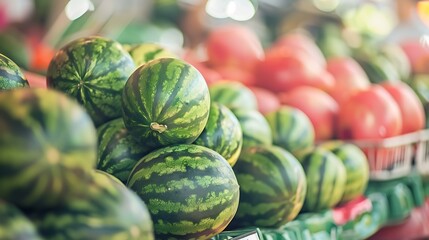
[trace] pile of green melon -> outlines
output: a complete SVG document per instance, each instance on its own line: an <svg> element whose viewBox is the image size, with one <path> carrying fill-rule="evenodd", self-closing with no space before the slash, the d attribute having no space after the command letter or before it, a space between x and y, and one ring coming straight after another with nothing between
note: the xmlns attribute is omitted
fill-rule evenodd
<svg viewBox="0 0 429 240"><path fill-rule="evenodd" d="M316 211L329 208L363 194L368 176L365 155L355 146L342 143L331 143L315 148L313 127L307 116L298 109L285 106L264 115L257 110L257 101L251 90L238 82L220 82L209 87L200 72L190 64L164 49L152 45L124 46L109 39L98 37L88 37L75 40L59 50L51 61L47 74L47 88L30 88L16 65L4 60L0 64L0 221L0 239L209 239L224 230L253 226L262 227L279 227L294 219L301 211Z"/></svg>

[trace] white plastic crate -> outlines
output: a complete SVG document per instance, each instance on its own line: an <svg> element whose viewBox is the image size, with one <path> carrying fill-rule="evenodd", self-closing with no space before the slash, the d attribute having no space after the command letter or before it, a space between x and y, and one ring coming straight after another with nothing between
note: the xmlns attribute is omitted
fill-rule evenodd
<svg viewBox="0 0 429 240"><path fill-rule="evenodd" d="M415 163L416 168L420 174L425 176L429 176L429 129L425 129L425 130L420 131L419 142L417 148L416 154Z"/></svg>
<svg viewBox="0 0 429 240"><path fill-rule="evenodd" d="M347 141L358 146L366 153L368 160L370 171L370 178L373 180L386 180L398 178L409 174L412 168L413 163L413 159L416 159L416 165L419 170L429 172L429 131L425 130L416 132L388 138L379 140L357 140Z"/></svg>

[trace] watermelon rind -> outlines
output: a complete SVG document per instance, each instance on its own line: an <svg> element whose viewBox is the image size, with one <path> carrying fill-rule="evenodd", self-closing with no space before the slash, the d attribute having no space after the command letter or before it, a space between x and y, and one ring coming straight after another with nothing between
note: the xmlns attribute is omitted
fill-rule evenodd
<svg viewBox="0 0 429 240"><path fill-rule="evenodd" d="M208 239L224 230L236 213L239 200L239 185L232 169L228 162L218 153L208 148L192 144L179 144L158 149L142 158L133 170L128 181L127 186L137 193L147 205L153 219L156 239Z"/></svg>
<svg viewBox="0 0 429 240"><path fill-rule="evenodd" d="M199 71L191 65L181 60L173 58L160 58L149 62L137 68L128 80L124 88L122 99L123 118L125 125L129 131L137 141L147 144L152 147L160 147L175 144L189 144L195 141L204 129L208 119L210 107L210 98L207 84Z"/></svg>
<svg viewBox="0 0 429 240"><path fill-rule="evenodd" d="M95 167L97 150L97 139L96 130L88 114L77 102L63 94L54 90L38 88L21 88L0 92L0 198L12 203L21 208L49 208L57 206L67 199L69 194L82 191L90 171Z"/></svg>
<svg viewBox="0 0 429 240"><path fill-rule="evenodd" d="M261 227L275 228L283 225L294 219L302 209L306 195L307 185L306 175L300 163L292 154L278 146L253 146L248 148L243 149L239 159L233 168L240 186L240 203L236 214L228 228Z"/></svg>
<svg viewBox="0 0 429 240"><path fill-rule="evenodd" d="M129 53L117 42L107 38L96 36L90 36L76 39L59 49L50 62L47 72L47 86L66 93L74 98L85 107L95 124L97 126L121 116L121 96L123 88L128 78L135 69L135 65Z"/></svg>
<svg viewBox="0 0 429 240"><path fill-rule="evenodd" d="M29 216L36 226L41 235L46 239L71 240L80 240L84 239L99 240L138 240L142 239L149 240L154 240L153 225L152 220L145 203L133 192L127 188L120 181L109 174L104 172L94 171L86 193L70 197L68 203L61 208L49 211L42 211L32 212Z"/></svg>
<svg viewBox="0 0 429 240"><path fill-rule="evenodd" d="M4 90L8 90L12 89L19 88L29 87L29 84L22 72L19 66L9 58L6 56L2 54L0 54L0 91Z"/></svg>
<svg viewBox="0 0 429 240"><path fill-rule="evenodd" d="M243 141L243 136L240 124L237 118L233 113L233 112L223 105L215 102L211 106L208 121L205 128L193 144L195 144L207 147L221 154L228 162L232 167L236 162L241 152Z"/></svg>
<svg viewBox="0 0 429 240"><path fill-rule="evenodd" d="M123 122L122 118L118 118L104 124L97 129L98 139L97 169L104 171L116 177L125 184L131 171L137 162L152 149L144 144L137 142L128 131Z"/></svg>

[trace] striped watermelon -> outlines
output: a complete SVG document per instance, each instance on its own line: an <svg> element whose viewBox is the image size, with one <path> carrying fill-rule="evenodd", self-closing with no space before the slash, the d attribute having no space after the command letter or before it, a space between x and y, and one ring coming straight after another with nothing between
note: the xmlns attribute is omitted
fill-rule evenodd
<svg viewBox="0 0 429 240"><path fill-rule="evenodd" d="M346 170L340 159L335 155L326 149L319 147L315 147L314 149L302 155L299 159L303 167L307 177L307 193L303 209L304 211L313 212L324 210L334 207L342 198L344 193L346 181Z"/></svg>
<svg viewBox="0 0 429 240"><path fill-rule="evenodd" d="M142 43L140 44L136 44L126 47L126 49L129 53L134 61L135 65L139 66L148 62L155 59L162 58L177 58L177 55L173 53L164 47L159 44L155 43Z"/></svg>
<svg viewBox="0 0 429 240"><path fill-rule="evenodd" d="M212 103L207 124L204 130L194 143L195 144L207 147L221 154L228 162L232 166L236 163L241 151L243 140L243 136L240 124L235 115L225 106L219 103Z"/></svg>
<svg viewBox="0 0 429 240"><path fill-rule="evenodd" d="M223 81L210 85L209 92L210 90L210 96L212 101L221 103L230 109L234 111L235 109L256 110L258 109L257 101L256 97L252 91L243 84L239 82L235 81Z"/></svg>
<svg viewBox="0 0 429 240"><path fill-rule="evenodd" d="M223 230L235 215L239 201L239 185L231 167L221 155L210 149L202 146L191 144L182 144L166 147L153 151L141 159L133 170L128 181L127 185L141 197L147 205L153 219L156 239L209 239Z"/></svg>
<svg viewBox="0 0 429 240"><path fill-rule="evenodd" d="M124 50L120 44L112 40L100 37L88 37L78 39L69 43L58 51L51 61L47 71L47 87L57 89L68 94L74 98L85 107L93 120L97 126L121 116L121 102L120 102L122 90L128 78L136 67L130 55Z"/></svg>
<svg viewBox="0 0 429 240"><path fill-rule="evenodd" d="M81 191L80 185L84 183L88 171L95 166L97 141L95 128L90 118L81 106L61 93L46 89L21 88L0 92L0 198L13 203L20 207L42 208L55 206L76 191Z"/></svg>
<svg viewBox="0 0 429 240"><path fill-rule="evenodd" d="M353 144L340 141L329 141L319 145L322 147L330 151L336 155L340 159L344 165L346 169L346 180L345 191L343 196L340 202L346 202L364 194L369 180L369 167L367 158L364 152L360 148Z"/></svg>
<svg viewBox="0 0 429 240"><path fill-rule="evenodd" d="M139 67L130 77L125 86L122 99L123 113L123 117L125 125L137 140L154 147L159 147L172 144L187 143L192 143L201 134L208 120L210 105L210 98L208 88L206 83L199 71L189 64L181 60L172 58L162 58L151 61Z"/></svg>
<svg viewBox="0 0 429 240"><path fill-rule="evenodd" d="M233 228L242 227L279 227L294 219L300 211L303 205L305 198L307 186L305 173L302 167L296 158L289 152L277 146L254 146L249 148L244 149L239 159L233 169L236 175L240 188L240 201L237 213L231 223L229 227Z"/></svg>
<svg viewBox="0 0 429 240"><path fill-rule="evenodd" d="M287 106L282 106L276 110L265 115L270 127L273 134L273 144L280 146L294 154L303 151L310 148L314 145L315 139L315 133L314 128L311 122L307 116L299 109Z"/></svg>
<svg viewBox="0 0 429 240"><path fill-rule="evenodd" d="M60 208L50 211L40 211L31 213L30 217L37 227L39 232L45 239L68 240L81 240L85 239L98 240L154 240L153 224L147 208L143 201L134 193L112 176L106 173L95 172L93 176L86 193L71 197L66 205Z"/></svg>
<svg viewBox="0 0 429 240"><path fill-rule="evenodd" d="M239 121L242 130L243 136L243 147L248 147L258 145L272 145L272 133L269 125L267 121L264 117L260 112L256 110L237 109L232 111Z"/></svg>
<svg viewBox="0 0 429 240"><path fill-rule="evenodd" d="M108 122L104 124L97 129L98 135L98 152L97 169L104 171L114 176L124 183L126 182L132 169L141 158L151 150L150 148L143 144L137 143L133 137L129 133L124 124L122 118L120 118Z"/></svg>
<svg viewBox="0 0 429 240"><path fill-rule="evenodd" d="M0 53L0 91L5 90L13 89L16 88L29 87L29 83L28 82L21 71L18 65L10 59L4 55Z"/></svg>
<svg viewBox="0 0 429 240"><path fill-rule="evenodd" d="M27 217L23 215L23 213L14 206L0 200L0 239L7 240L40 240L41 238L37 232L35 227L31 221Z"/></svg>

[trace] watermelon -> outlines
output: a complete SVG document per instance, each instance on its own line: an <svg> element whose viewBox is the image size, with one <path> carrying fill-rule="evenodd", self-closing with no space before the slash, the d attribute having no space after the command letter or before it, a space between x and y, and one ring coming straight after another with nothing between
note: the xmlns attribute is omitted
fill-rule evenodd
<svg viewBox="0 0 429 240"><path fill-rule="evenodd" d="M173 144L189 144L196 140L203 130L206 125L208 119L210 107L210 98L207 84L200 72L191 65L181 60L172 58L162 58L151 61L139 67L130 77L125 86L122 98L123 114L124 124L137 141L145 143L152 147L160 147Z"/></svg>
<svg viewBox="0 0 429 240"><path fill-rule="evenodd" d="M329 141L323 143L319 146L324 148L330 151L336 155L340 159L344 165L346 170L346 179L345 190L341 202L344 203L354 199L364 194L369 180L369 169L368 160L364 152L360 148L353 144L340 141Z"/></svg>
<svg viewBox="0 0 429 240"><path fill-rule="evenodd" d="M212 103L210 109L208 121L204 130L194 143L195 144L207 147L221 154L228 162L232 166L236 163L241 151L243 140L243 136L240 124L236 116L225 106L219 103Z"/></svg>
<svg viewBox="0 0 429 240"><path fill-rule="evenodd" d="M155 43L143 43L139 44L135 44L127 47L126 50L128 51L132 58L136 66L139 66L148 62L155 59L162 58L177 58L177 55L167 49L159 44Z"/></svg>
<svg viewBox="0 0 429 240"><path fill-rule="evenodd" d="M298 154L300 152L305 151L313 146L315 141L315 131L313 126L310 120L305 113L300 110L296 108L284 105L279 108L275 111L269 113L265 115L268 122L271 130L273 134L273 144L280 146L294 154Z"/></svg>
<svg viewBox="0 0 429 240"><path fill-rule="evenodd" d="M72 193L83 190L80 185L85 183L89 171L96 165L97 143L96 130L90 117L80 105L65 95L53 90L38 88L19 88L0 93L0 198L13 203L20 207L43 208L57 206Z"/></svg>
<svg viewBox="0 0 429 240"><path fill-rule="evenodd" d="M11 240L37 240L41 239L33 223L18 209L14 206L10 204L0 200L0 239Z"/></svg>
<svg viewBox="0 0 429 240"><path fill-rule="evenodd" d="M212 101L221 103L233 111L237 109L254 110L258 109L257 101L256 97L252 91L242 83L235 81L222 81L211 85L209 89L210 93L210 97Z"/></svg>
<svg viewBox="0 0 429 240"><path fill-rule="evenodd" d="M137 142L135 140L129 133L124 124L122 118L118 118L104 124L97 129L98 137L98 150L97 169L101 170L113 175L125 184L133 167L143 156L150 152L151 148Z"/></svg>
<svg viewBox="0 0 429 240"><path fill-rule="evenodd" d="M303 211L312 212L320 211L332 208L339 203L343 196L346 182L346 168L339 158L331 152L321 147L316 147L302 155L299 159L304 169L307 179L307 191L303 209Z"/></svg>
<svg viewBox="0 0 429 240"><path fill-rule="evenodd" d="M136 67L130 55L123 48L120 44L112 40L100 37L87 37L77 39L62 47L54 56L49 65L47 72L47 86L64 92L71 96L84 106L97 126L121 116L121 103L120 101L123 88L128 78Z"/></svg>
<svg viewBox="0 0 429 240"><path fill-rule="evenodd" d="M272 145L272 133L268 122L260 112L256 110L237 109L232 112L237 118L240 124L242 130L243 136L243 147L248 147L258 145Z"/></svg>
<svg viewBox="0 0 429 240"><path fill-rule="evenodd" d="M29 87L29 83L28 82L21 71L21 70L17 64L3 54L0 54L0 91L5 90L7 90L17 88Z"/></svg>
<svg viewBox="0 0 429 240"><path fill-rule="evenodd" d="M240 188L240 203L236 214L228 228L249 227L279 227L294 219L300 211L303 205L305 198L307 186L306 177L303 169L298 160L289 152L277 146L255 146L243 149L239 159L233 169L236 175Z"/></svg>
<svg viewBox="0 0 429 240"><path fill-rule="evenodd" d="M150 153L141 159L131 173L127 186L136 192L146 203L153 219L156 239L208 239L224 230L236 213L239 201L239 185L232 169L228 162L218 153L208 148L192 144L179 144L158 149Z"/></svg>
<svg viewBox="0 0 429 240"><path fill-rule="evenodd" d="M154 240L153 223L151 217L145 204L137 195L112 176L106 173L94 172L86 193L70 197L66 205L61 208L49 211L36 211L29 214L30 217L40 233L45 239L72 240L90 239L95 240L138 240L142 239L149 240Z"/></svg>

